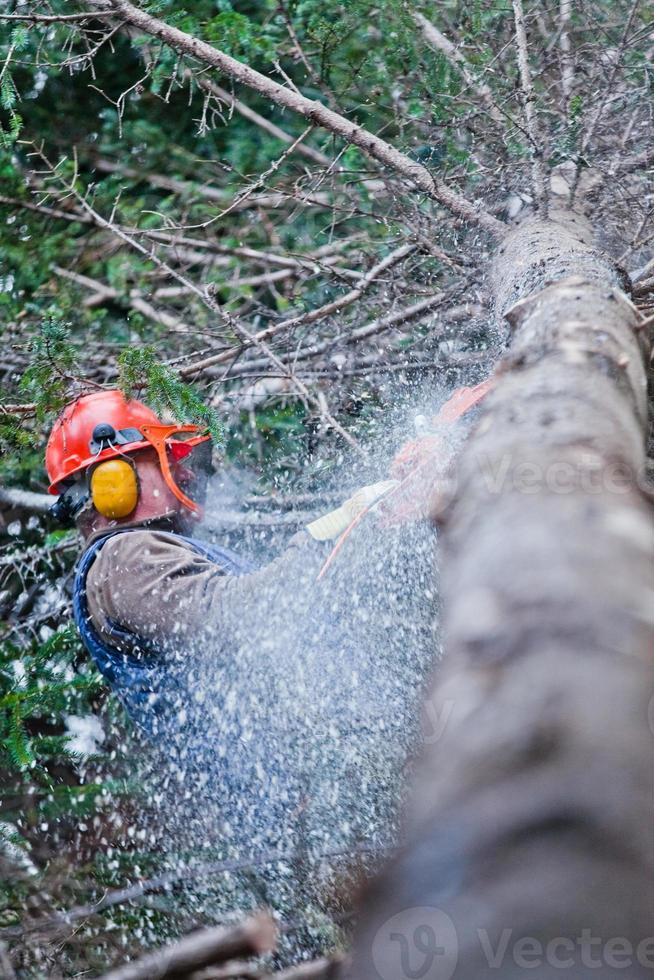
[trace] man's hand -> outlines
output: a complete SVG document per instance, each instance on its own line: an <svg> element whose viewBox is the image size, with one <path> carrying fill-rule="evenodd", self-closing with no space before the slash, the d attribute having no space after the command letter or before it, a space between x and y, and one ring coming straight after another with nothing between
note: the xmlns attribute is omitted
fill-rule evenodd
<svg viewBox="0 0 654 980"><path fill-rule="evenodd" d="M456 390L434 417L428 420L422 416L418 416L415 421L418 438L409 441L399 450L391 466L391 477L401 481L396 491L388 496L379 507L380 523L390 525L420 520L429 517L451 464L454 451L451 441L445 437L448 430L458 419L485 397L494 384L490 379L472 388L464 387Z"/></svg>
<svg viewBox="0 0 654 980"><path fill-rule="evenodd" d="M307 531L315 540L322 541L337 539L363 511L372 507L399 484L397 480L387 480L364 487L359 490L339 507L307 525Z"/></svg>
<svg viewBox="0 0 654 980"><path fill-rule="evenodd" d="M453 449L440 435L430 434L406 443L395 457L391 469L392 475L398 478L397 488L379 503L379 522L383 527L427 519L432 509L433 502L443 484L452 459Z"/></svg>
<svg viewBox="0 0 654 980"><path fill-rule="evenodd" d="M428 420L421 416L416 418L417 438L406 443L396 455L391 466L391 479L367 486L358 491L340 507L307 525L307 530L314 539L323 541L337 539L361 513L369 509L375 512L381 525L386 526L425 519L429 517L434 502L449 470L454 450L450 439L443 438L448 428L486 395L493 385L489 379L475 387L457 389L434 417Z"/></svg>

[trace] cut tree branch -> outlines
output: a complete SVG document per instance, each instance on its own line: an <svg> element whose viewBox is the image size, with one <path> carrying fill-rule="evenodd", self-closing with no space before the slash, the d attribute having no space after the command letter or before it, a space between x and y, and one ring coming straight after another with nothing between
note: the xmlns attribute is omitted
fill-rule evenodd
<svg viewBox="0 0 654 980"><path fill-rule="evenodd" d="M543 143L534 106L535 97L528 57L527 41L522 0L513 0L513 5L516 34L516 45L523 106L527 131L531 145L532 159L532 176L534 193L541 217L547 218L547 190L543 162Z"/></svg>
<svg viewBox="0 0 654 980"><path fill-rule="evenodd" d="M173 945L155 951L104 975L100 980L153 980L179 980L194 971L210 965L241 957L259 956L273 951L276 945L277 929L273 919L267 914L261 913L232 928L218 927L192 933Z"/></svg>

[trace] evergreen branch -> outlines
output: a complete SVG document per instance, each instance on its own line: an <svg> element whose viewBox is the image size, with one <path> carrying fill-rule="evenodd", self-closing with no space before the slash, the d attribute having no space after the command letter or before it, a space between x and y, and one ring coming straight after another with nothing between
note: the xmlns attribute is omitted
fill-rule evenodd
<svg viewBox="0 0 654 980"><path fill-rule="evenodd" d="M491 118L504 129L508 114L498 106L489 85L476 78L471 67L462 52L422 14L414 11L413 16L417 24L421 29L428 44L435 50L441 52L459 73L470 90L476 94L485 105Z"/></svg>

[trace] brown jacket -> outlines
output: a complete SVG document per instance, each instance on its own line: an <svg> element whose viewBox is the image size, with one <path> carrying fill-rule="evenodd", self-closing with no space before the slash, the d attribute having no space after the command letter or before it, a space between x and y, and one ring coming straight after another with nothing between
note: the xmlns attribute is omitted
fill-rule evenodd
<svg viewBox="0 0 654 980"><path fill-rule="evenodd" d="M282 602L286 588L309 592L328 550L303 531L295 535L286 551L262 569L242 576L228 575L212 561L197 553L176 535L165 531L144 528L117 535L104 544L88 573L86 590L89 612L94 625L104 639L112 643L105 629L107 618L116 625L176 652L204 646L209 641L218 648L226 636L247 629L248 619L260 618L263 604Z"/></svg>

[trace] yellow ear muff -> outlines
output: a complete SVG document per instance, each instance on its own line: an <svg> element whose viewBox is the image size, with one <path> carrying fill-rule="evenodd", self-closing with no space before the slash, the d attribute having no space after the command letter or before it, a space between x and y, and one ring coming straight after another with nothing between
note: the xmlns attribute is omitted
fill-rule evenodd
<svg viewBox="0 0 654 980"><path fill-rule="evenodd" d="M136 507L138 500L138 485L135 471L129 463L120 459L112 459L98 465L93 471L91 476L90 487L93 505L99 513L108 518L115 519L128 516Z"/></svg>

